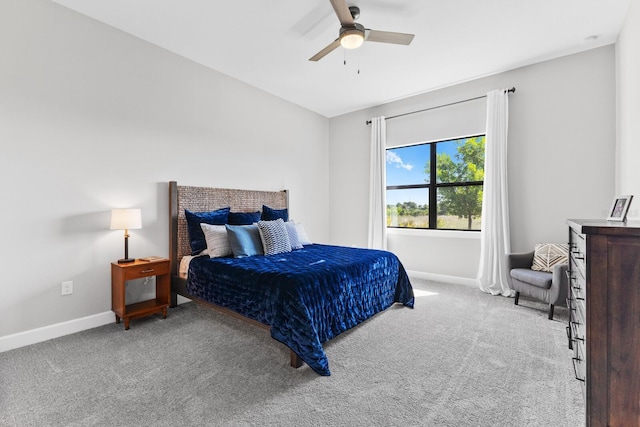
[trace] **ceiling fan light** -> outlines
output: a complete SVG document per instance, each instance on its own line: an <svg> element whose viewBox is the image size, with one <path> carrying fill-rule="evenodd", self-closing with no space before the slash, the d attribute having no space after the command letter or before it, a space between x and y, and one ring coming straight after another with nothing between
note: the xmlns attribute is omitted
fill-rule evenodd
<svg viewBox="0 0 640 427"><path fill-rule="evenodd" d="M355 49L359 47L363 44L364 40L364 36L363 32L357 29L347 30L343 31L340 35L340 43L344 48L349 49Z"/></svg>

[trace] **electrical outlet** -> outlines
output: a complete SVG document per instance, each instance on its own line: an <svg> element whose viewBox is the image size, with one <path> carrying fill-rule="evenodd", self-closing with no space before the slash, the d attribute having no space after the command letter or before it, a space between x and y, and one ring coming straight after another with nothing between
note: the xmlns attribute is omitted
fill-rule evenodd
<svg viewBox="0 0 640 427"><path fill-rule="evenodd" d="M61 295L69 295L73 293L73 281L66 281L61 283Z"/></svg>

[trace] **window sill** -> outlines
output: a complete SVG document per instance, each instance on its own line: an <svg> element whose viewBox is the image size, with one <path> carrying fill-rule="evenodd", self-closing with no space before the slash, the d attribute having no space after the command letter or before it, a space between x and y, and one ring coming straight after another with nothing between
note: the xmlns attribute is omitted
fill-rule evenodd
<svg viewBox="0 0 640 427"><path fill-rule="evenodd" d="M397 228L387 228L387 235L398 235L418 237L456 238L461 239L479 240L481 237L481 233L474 231L441 230L423 229Z"/></svg>

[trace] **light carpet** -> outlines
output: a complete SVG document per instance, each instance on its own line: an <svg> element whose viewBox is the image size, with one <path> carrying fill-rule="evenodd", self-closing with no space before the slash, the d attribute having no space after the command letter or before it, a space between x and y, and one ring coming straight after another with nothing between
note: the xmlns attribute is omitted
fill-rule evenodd
<svg viewBox="0 0 640 427"><path fill-rule="evenodd" d="M471 287L411 279L417 294L415 309L395 306L324 345L333 375L321 378L306 366L291 369L288 349L271 338L267 331L191 302L170 310L167 319L156 316L132 321L128 332L116 323L0 354L0 426L340 426L582 426L584 409L579 383L574 378L565 332L567 309L557 308L555 320L549 322L544 305L522 298L518 307L508 298L491 296Z"/></svg>

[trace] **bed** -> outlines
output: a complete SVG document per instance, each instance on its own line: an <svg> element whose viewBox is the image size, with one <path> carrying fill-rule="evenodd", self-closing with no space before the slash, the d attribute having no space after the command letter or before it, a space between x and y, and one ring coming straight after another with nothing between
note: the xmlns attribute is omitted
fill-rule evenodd
<svg viewBox="0 0 640 427"><path fill-rule="evenodd" d="M408 277L400 261L391 252L317 244L307 244L298 249L272 255L260 255L237 258L231 256L211 258L207 255L192 257L187 274L179 271L182 258L192 255L185 209L194 212L208 212L228 207L233 212L258 212L265 206L278 210L288 209L288 193L284 191L258 191L182 186L173 181L169 184L171 281L172 307L177 304L177 294L206 304L216 309L269 330L272 337L290 348L291 366L298 367L305 363L320 375L330 375L329 364L322 344L397 303L412 308L414 303L413 291Z"/></svg>

